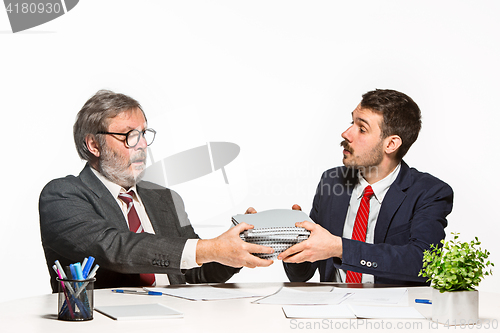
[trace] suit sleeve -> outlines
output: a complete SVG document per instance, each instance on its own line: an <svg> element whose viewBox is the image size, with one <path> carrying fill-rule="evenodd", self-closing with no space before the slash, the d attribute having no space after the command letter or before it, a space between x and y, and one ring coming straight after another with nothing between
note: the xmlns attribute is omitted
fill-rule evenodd
<svg viewBox="0 0 500 333"><path fill-rule="evenodd" d="M409 219L404 224L391 226L383 242L371 244L343 238L343 257L335 266L340 269L356 271L394 280L425 282L425 278L417 277L422 265L423 251L430 248L430 244L439 245L441 240L445 237L444 229L447 224L446 216L452 211L453 191L446 183L440 181L430 188L422 192L412 207L399 208L410 211Z"/></svg>

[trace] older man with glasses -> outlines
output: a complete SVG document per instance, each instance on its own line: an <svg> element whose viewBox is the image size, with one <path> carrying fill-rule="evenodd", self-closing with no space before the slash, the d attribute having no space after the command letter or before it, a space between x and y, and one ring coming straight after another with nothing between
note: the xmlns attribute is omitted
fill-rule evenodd
<svg viewBox="0 0 500 333"><path fill-rule="evenodd" d="M212 239L202 240L195 233L188 219L181 197L175 192L152 183L141 180L146 165L147 147L153 143L156 132L148 126L145 114L137 101L128 96L105 90L101 90L88 100L78 114L74 127L74 138L78 155L88 162L78 177L70 176L50 181L41 192L39 205L41 236L51 280L53 291L57 290L56 276L52 268L56 259L64 266L81 260L92 255L100 266L94 288L133 286L143 286L191 283L225 282L242 267L269 266L273 261L258 258L251 253L273 253L271 248L243 242L239 237L240 233L253 227L243 223Z"/></svg>

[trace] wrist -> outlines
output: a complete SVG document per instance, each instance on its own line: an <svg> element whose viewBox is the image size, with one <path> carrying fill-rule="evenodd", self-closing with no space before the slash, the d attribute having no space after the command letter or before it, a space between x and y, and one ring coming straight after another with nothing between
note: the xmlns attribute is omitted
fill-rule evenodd
<svg viewBox="0 0 500 333"><path fill-rule="evenodd" d="M343 238L336 236L334 236L334 239L332 243L333 245L333 257L336 257L342 259L343 251Z"/></svg>
<svg viewBox="0 0 500 333"><path fill-rule="evenodd" d="M197 242L196 251L196 261L198 265L201 265L208 262L214 261L213 259L213 255L212 244L213 240L209 239L205 240L201 239Z"/></svg>

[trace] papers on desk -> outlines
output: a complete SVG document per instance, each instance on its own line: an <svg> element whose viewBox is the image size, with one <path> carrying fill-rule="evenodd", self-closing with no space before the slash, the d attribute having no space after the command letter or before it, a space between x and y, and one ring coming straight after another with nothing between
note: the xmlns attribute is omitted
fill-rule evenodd
<svg viewBox="0 0 500 333"><path fill-rule="evenodd" d="M344 303L348 304L367 305L407 305L407 288L332 288L328 291L313 291L309 290L305 291L298 290L293 288L283 287L275 293L255 301L253 303L260 304L300 305L329 305Z"/></svg>
<svg viewBox="0 0 500 333"><path fill-rule="evenodd" d="M405 307L393 307L373 306L369 306L349 305L349 307L353 312L357 318L365 318L370 319L374 318L379 319L408 319L412 318L419 319L425 319L425 317L418 312L415 308L407 306Z"/></svg>
<svg viewBox="0 0 500 333"><path fill-rule="evenodd" d="M106 306L95 307L95 310L115 320L135 320L176 318L182 318L183 314L162 304L139 304L135 305Z"/></svg>
<svg viewBox="0 0 500 333"><path fill-rule="evenodd" d="M283 287L274 294L265 297L255 301L252 303L261 304L278 304L282 305L286 304L295 305L307 305L330 304L339 304L352 295L344 292L336 293L338 292L332 292L333 288L329 291L302 291L291 288Z"/></svg>
<svg viewBox="0 0 500 333"><path fill-rule="evenodd" d="M408 293L406 288L334 288L334 292L344 292L349 293L352 295L344 302L349 304L366 305L389 305L408 306Z"/></svg>
<svg viewBox="0 0 500 333"><path fill-rule="evenodd" d="M335 305L297 306L293 305L283 306L282 308L287 318L316 319L338 319L342 318L349 319L359 318L372 319L426 319L414 307L394 307L372 306L363 306L342 304L340 305Z"/></svg>
<svg viewBox="0 0 500 333"><path fill-rule="evenodd" d="M274 249L274 254L268 254L256 253L255 255L264 259L276 259L279 254L293 245L301 242L305 240L309 237L310 232L303 228L295 227L295 223L307 220L313 222L304 212L295 210L285 209L276 209L259 212L255 214L241 214L233 216L232 219L234 225L244 222L253 225L254 229L243 232L240 236L243 240L250 243L262 245L270 247Z"/></svg>
<svg viewBox="0 0 500 333"><path fill-rule="evenodd" d="M197 301L220 300L263 296L262 294L255 292L245 291L238 288L233 289L208 286L199 286L192 285L188 286L172 287L167 288L153 287L143 288L146 290L160 292L166 295Z"/></svg>
<svg viewBox="0 0 500 333"><path fill-rule="evenodd" d="M285 314L289 318L327 319L332 318L376 318L380 319L389 318L424 318L417 310L412 307L408 307L407 292L407 288L332 288L328 291L305 291L284 287L273 294L252 302L258 304L275 304L284 305L282 308Z"/></svg>

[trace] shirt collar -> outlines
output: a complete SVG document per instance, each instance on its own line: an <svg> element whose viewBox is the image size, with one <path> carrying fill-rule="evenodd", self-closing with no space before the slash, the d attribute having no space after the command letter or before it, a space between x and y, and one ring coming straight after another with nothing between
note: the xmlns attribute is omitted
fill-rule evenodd
<svg viewBox="0 0 500 333"><path fill-rule="evenodd" d="M400 171L401 165L401 161L392 172L384 178L373 184L371 184L374 194L374 196L379 202L381 204L387 192L392 184L396 179ZM356 194L359 199L363 194L364 190L369 184L364 178L364 177L359 174L359 185L356 190Z"/></svg>
<svg viewBox="0 0 500 333"><path fill-rule="evenodd" d="M91 169L96 176L105 186L110 192L115 199L118 198L119 193L124 193L129 192L119 185L113 182L106 178L103 174L91 167ZM138 198L136 185L135 185L128 190L133 190L135 198L137 199Z"/></svg>

